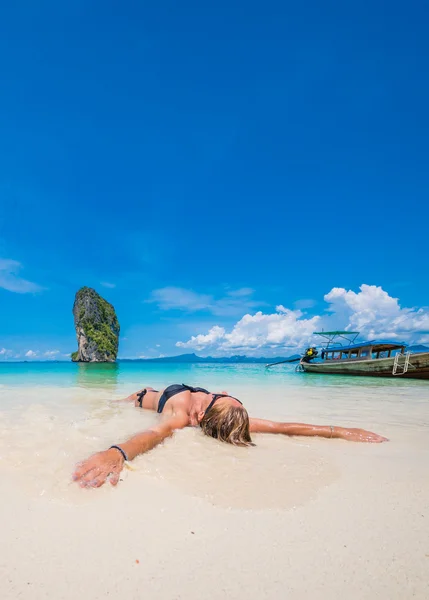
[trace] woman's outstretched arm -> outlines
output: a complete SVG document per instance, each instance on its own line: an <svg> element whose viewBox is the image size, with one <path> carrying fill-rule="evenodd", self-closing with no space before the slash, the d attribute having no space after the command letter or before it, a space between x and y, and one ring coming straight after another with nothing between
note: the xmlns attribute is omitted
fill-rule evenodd
<svg viewBox="0 0 429 600"><path fill-rule="evenodd" d="M124 455L130 460L134 459L137 455L147 452L173 434L174 430L186 427L189 423L189 416L183 411L165 419L161 422L150 429L135 435L123 443L119 444L124 454L116 448L111 448L107 450L96 453L81 463L78 464L72 476L74 481L78 482L81 487L101 487L109 477L111 485L117 485L125 460Z"/></svg>
<svg viewBox="0 0 429 600"><path fill-rule="evenodd" d="M346 428L335 426L322 426L299 423L283 423L260 419L256 419L250 418L250 433L271 433L282 434L292 436L316 436L328 438L338 438L351 441L379 443L388 441L386 438L375 433L361 429L353 428Z"/></svg>

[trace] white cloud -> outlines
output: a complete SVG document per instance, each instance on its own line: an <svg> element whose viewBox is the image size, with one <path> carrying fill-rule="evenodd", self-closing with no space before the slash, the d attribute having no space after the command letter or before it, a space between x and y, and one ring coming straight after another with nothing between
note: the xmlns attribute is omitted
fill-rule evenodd
<svg viewBox="0 0 429 600"><path fill-rule="evenodd" d="M33 293L41 291L43 288L37 284L21 278L18 274L22 267L21 263L17 261L9 259L4 259L0 258L0 287L9 291L19 293Z"/></svg>
<svg viewBox="0 0 429 600"><path fill-rule="evenodd" d="M218 316L235 316L243 313L243 311L252 310L266 303L259 302L252 299L253 290L250 288L243 288L228 291L225 296L218 298L208 294L201 294L184 288L174 287L166 287L153 291L148 302L155 302L161 310L180 310L189 312L206 311Z"/></svg>
<svg viewBox="0 0 429 600"><path fill-rule="evenodd" d="M193 348L197 350L210 349L221 353L259 350L263 348L270 349L281 346L285 348L303 345L311 335L320 319L318 316L307 319L302 318L303 313L299 310L294 311L278 306L274 314L265 314L260 311L253 315L247 314L238 321L228 334L223 327L215 326L211 328L207 335L201 335L194 336L187 342L179 342L175 345L184 348Z"/></svg>
<svg viewBox="0 0 429 600"><path fill-rule="evenodd" d="M176 287L166 287L160 289L154 290L151 295L149 302L153 302L157 303L158 307L164 310L179 309L177 310L195 311L208 309L212 300L210 295L199 294L187 289Z"/></svg>
<svg viewBox="0 0 429 600"><path fill-rule="evenodd" d="M338 315L347 322L349 330L360 331L363 336L368 338L385 337L396 339L412 340L420 341L420 336L429 330L429 308L401 308L398 299L392 297L379 286L362 284L358 293L351 290L347 291L342 288L334 288L323 298L331 304L329 310L338 320Z"/></svg>
<svg viewBox="0 0 429 600"><path fill-rule="evenodd" d="M116 287L116 284L108 282L102 281L99 283L104 287L112 289Z"/></svg>
<svg viewBox="0 0 429 600"><path fill-rule="evenodd" d="M309 317L300 310L292 310L279 305L274 313L266 314L260 311L254 314L247 314L238 321L229 332L217 325L211 328L208 333L193 336L186 342L177 342L176 346L189 349L206 350L216 354L227 354L245 351L249 354L259 353L263 349L267 354L289 349L299 349L315 339L312 334L315 330L344 329L351 331L359 331L362 339L386 338L421 343L429 341L429 308L401 308L398 299L392 297L380 287L363 284L358 292L341 288L333 288L324 298L329 305L328 310L322 314Z"/></svg>
<svg viewBox="0 0 429 600"><path fill-rule="evenodd" d="M46 351L32 350L30 349L24 353L24 357L31 359L38 358L42 360L51 360L59 357L60 356L65 356L70 357L70 353L63 354L58 350L50 350ZM13 357L18 358L22 355L18 354Z"/></svg>
<svg viewBox="0 0 429 600"><path fill-rule="evenodd" d="M229 290L228 295L232 297L244 297L252 295L255 291L251 288L247 288L245 287L235 290L230 291Z"/></svg>
<svg viewBox="0 0 429 600"><path fill-rule="evenodd" d="M1 350L0 348L0 355L6 355L7 351L8 352L6 348L2 348Z"/></svg>
<svg viewBox="0 0 429 600"><path fill-rule="evenodd" d="M225 336L226 332L224 328L217 326L213 326L206 335L200 334L196 336L192 336L188 342L177 342L176 345L177 347L188 348L193 348L199 350L204 349L213 345L221 341Z"/></svg>
<svg viewBox="0 0 429 600"><path fill-rule="evenodd" d="M299 300L294 303L294 307L297 309L306 309L314 307L316 303L316 301L312 299L303 299Z"/></svg>

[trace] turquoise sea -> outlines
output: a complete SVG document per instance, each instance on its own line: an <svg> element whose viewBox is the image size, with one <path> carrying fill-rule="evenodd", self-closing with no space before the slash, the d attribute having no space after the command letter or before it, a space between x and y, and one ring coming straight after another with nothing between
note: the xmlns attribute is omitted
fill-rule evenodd
<svg viewBox="0 0 429 600"><path fill-rule="evenodd" d="M129 390L129 386L140 387L147 384L156 387L164 387L170 384L184 381L190 384L205 386L221 386L227 383L231 385L251 385L272 387L281 386L296 388L332 387L382 389L414 389L429 390L429 383L424 381L395 378L386 379L295 373L295 365L282 365L268 369L262 364L174 363L117 362L112 364L107 363L37 362L0 362L0 385L9 387L46 386L93 388L98 387L115 391Z"/></svg>
<svg viewBox="0 0 429 600"><path fill-rule="evenodd" d="M319 420L338 418L364 426L373 423L382 427L391 423L402 424L403 428L427 424L429 420L429 381L389 379L295 373L295 365L281 365L267 369L261 364L202 364L126 362L119 361L113 364L93 364L65 362L0 362L0 411L5 415L11 410L16 413L18 406L43 406L49 403L50 409L59 414L75 405L78 397L79 410L83 410L82 398L90 398L92 403L103 405L105 402L121 398L147 385L160 389L172 383L184 383L206 387L213 391L225 390L242 399L253 416L275 418L280 420L305 419Z"/></svg>

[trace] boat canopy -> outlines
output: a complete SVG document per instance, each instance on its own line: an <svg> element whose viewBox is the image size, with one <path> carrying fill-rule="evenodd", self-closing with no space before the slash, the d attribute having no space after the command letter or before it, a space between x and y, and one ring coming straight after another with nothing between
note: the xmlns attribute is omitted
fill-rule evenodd
<svg viewBox="0 0 429 600"><path fill-rule="evenodd" d="M371 347L375 350L380 351L385 351L397 349L408 346L405 342L395 342L383 340L373 340L369 341L366 341L351 345L347 346L329 346L321 350L331 352L339 351L346 352L350 350L355 350L367 347Z"/></svg>
<svg viewBox="0 0 429 600"><path fill-rule="evenodd" d="M342 345L341 341L339 341L339 338L343 339L349 344L353 344L358 336L359 336L359 332L347 331L322 331L320 332L313 332L313 335L317 335L325 338L328 342L328 346L335 345Z"/></svg>
<svg viewBox="0 0 429 600"><path fill-rule="evenodd" d="M313 332L314 335L328 336L343 335L350 335L348 336L355 335L359 335L359 332L347 331L323 331L321 332Z"/></svg>

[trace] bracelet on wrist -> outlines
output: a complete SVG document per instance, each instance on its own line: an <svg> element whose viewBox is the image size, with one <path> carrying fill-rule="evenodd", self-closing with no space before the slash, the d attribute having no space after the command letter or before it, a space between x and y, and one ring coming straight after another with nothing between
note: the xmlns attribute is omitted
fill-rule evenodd
<svg viewBox="0 0 429 600"><path fill-rule="evenodd" d="M120 446L116 445L112 445L109 449L115 449L119 451L124 459L125 462L128 462L128 457L126 453Z"/></svg>

